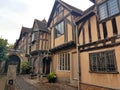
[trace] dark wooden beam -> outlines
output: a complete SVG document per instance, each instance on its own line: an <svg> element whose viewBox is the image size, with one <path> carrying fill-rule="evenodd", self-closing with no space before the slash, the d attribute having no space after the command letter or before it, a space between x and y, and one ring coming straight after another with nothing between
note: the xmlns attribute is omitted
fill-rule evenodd
<svg viewBox="0 0 120 90"><path fill-rule="evenodd" d="M89 38L89 42L92 42L92 38L91 31L91 23L89 18L88 21L88 28Z"/></svg>
<svg viewBox="0 0 120 90"><path fill-rule="evenodd" d="M68 42L68 32L67 21L65 19L64 23L64 27L65 29L64 33L65 31L64 38L64 42Z"/></svg>
<svg viewBox="0 0 120 90"><path fill-rule="evenodd" d="M78 27L78 38L80 35L80 33L83 28L83 27L86 22L86 21L87 20L83 21L80 27L79 29Z"/></svg>
<svg viewBox="0 0 120 90"><path fill-rule="evenodd" d="M116 36L115 36L101 40L89 43L86 43L88 44L78 46L80 51L84 51L93 50L101 48L108 48L119 45L120 43L120 42L115 42L115 40L120 39L120 35ZM104 44L101 46L97 46L100 44ZM108 42L112 42L108 44L105 43ZM90 46L94 46L95 47L90 47ZM114 41L114 42L113 43L113 41Z"/></svg>
<svg viewBox="0 0 120 90"><path fill-rule="evenodd" d="M51 49L50 50L51 53L54 53L62 50L66 50L71 48L76 47L76 43L73 41L69 41L71 42L65 43L63 44L58 46Z"/></svg>
<svg viewBox="0 0 120 90"><path fill-rule="evenodd" d="M107 38L108 34L107 31L106 22L103 22L102 24L104 36L104 38Z"/></svg>
<svg viewBox="0 0 120 90"><path fill-rule="evenodd" d="M113 31L113 34L116 35L118 34L117 24L116 23L116 19L114 18L112 19L111 19Z"/></svg>
<svg viewBox="0 0 120 90"><path fill-rule="evenodd" d="M85 45L85 29L84 28L82 29L83 31L82 35L83 33L83 45Z"/></svg>
<svg viewBox="0 0 120 90"><path fill-rule="evenodd" d="M107 48L111 48L115 46L119 46L120 44L120 42L116 42L118 43L104 45L102 46L97 47L87 48L79 51L81 52L90 51L102 49Z"/></svg>
<svg viewBox="0 0 120 90"><path fill-rule="evenodd" d="M97 31L98 40L102 39L101 38L100 32L99 21L97 16L96 14L96 19Z"/></svg>

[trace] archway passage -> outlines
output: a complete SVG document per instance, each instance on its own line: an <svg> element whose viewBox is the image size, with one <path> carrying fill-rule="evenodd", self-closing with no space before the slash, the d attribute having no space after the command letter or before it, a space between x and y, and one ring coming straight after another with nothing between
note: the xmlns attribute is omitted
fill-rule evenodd
<svg viewBox="0 0 120 90"><path fill-rule="evenodd" d="M8 61L7 59L5 67L5 72L7 72L8 66L9 65L17 65L17 71L15 72L20 73L20 62L21 64L20 58L16 55L11 55L8 57Z"/></svg>

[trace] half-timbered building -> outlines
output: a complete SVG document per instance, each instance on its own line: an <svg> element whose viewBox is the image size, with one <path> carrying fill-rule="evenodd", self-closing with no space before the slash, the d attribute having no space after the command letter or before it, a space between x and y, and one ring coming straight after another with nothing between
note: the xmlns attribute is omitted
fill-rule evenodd
<svg viewBox="0 0 120 90"><path fill-rule="evenodd" d="M31 28L23 27L21 29L20 35L18 41L17 39L14 45L14 49L16 50L20 50L20 51L25 53L24 57L28 58L27 59L28 61L29 49L30 38L31 32ZM24 58L24 59L25 59L26 58Z"/></svg>
<svg viewBox="0 0 120 90"><path fill-rule="evenodd" d="M120 0L90 0L95 4L84 12L82 16L82 17L79 18L76 23L78 25L77 28L78 29L77 36L77 42L79 53L79 61L80 71L79 69L80 74L81 90L87 90L88 87L89 89L90 90L119 90L120 88L120 73L119 75L120 69L120 54L119 56L120 48L120 24Z"/></svg>
<svg viewBox="0 0 120 90"><path fill-rule="evenodd" d="M30 49L29 47L30 51L31 58L30 56L31 59L31 62L30 62L35 75L40 74L46 74L50 73L50 67L49 69L50 65L50 62L46 62L46 60L50 61L50 58L46 56L48 56L49 43L48 39L49 41L50 34L48 29L47 28L47 23L45 19L44 19L41 21L40 21L36 19L35 18L34 23L32 28L31 37Z"/></svg>
<svg viewBox="0 0 120 90"><path fill-rule="evenodd" d="M77 85L77 79L78 79L76 67L77 60L76 53L76 36L75 29L76 31L75 19L81 16L82 15L82 11L60 0L55 0L55 2L50 16L48 22L48 27L51 33L50 44L50 50L52 58L51 64L51 68L50 66L52 72L55 72L57 76L57 80L60 81L66 82L70 82L76 85Z"/></svg>

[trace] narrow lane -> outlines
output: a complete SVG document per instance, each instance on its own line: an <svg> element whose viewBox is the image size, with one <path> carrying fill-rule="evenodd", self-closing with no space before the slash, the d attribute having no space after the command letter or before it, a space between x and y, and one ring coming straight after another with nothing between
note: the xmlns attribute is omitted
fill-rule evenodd
<svg viewBox="0 0 120 90"><path fill-rule="evenodd" d="M33 80L29 79L29 77L27 76L17 76L16 83L16 85L17 89L15 90L77 90L77 88L76 87L72 87L68 85L64 84L56 83L50 83L46 82L46 79L42 79L44 80L42 81L41 82L35 79L31 79Z"/></svg>
<svg viewBox="0 0 120 90"><path fill-rule="evenodd" d="M25 81L24 78L20 77L22 76L17 76L16 83L16 89L19 90L37 90L37 88L31 84Z"/></svg>

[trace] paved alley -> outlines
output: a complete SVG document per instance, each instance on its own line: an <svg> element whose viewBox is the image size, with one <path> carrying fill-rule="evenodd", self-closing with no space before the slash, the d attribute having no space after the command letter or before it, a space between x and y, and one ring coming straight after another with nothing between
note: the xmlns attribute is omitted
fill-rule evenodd
<svg viewBox="0 0 120 90"><path fill-rule="evenodd" d="M41 82L36 79L29 79L29 77L27 76L18 76L16 82L16 87L17 89L15 90L77 90L77 88L69 86L70 85L65 85L58 83L48 83L44 78L42 82L41 80Z"/></svg>
<svg viewBox="0 0 120 90"><path fill-rule="evenodd" d="M37 88L31 84L24 80L26 79L22 78L24 77L18 76L16 80L16 90L37 90Z"/></svg>

